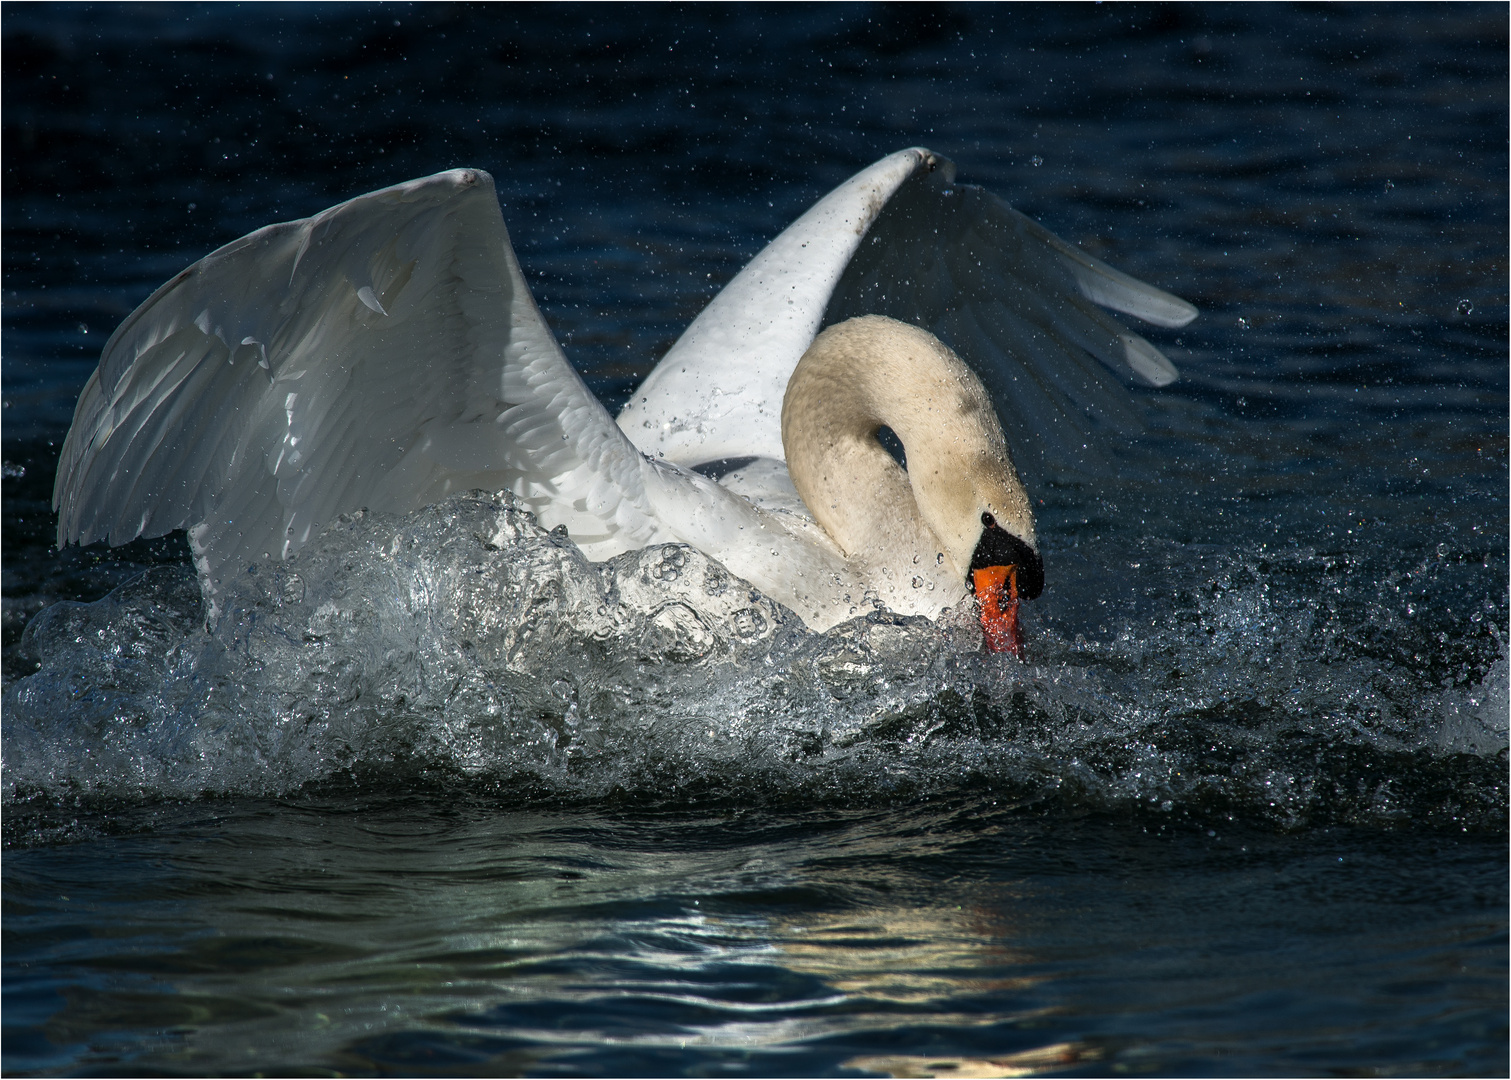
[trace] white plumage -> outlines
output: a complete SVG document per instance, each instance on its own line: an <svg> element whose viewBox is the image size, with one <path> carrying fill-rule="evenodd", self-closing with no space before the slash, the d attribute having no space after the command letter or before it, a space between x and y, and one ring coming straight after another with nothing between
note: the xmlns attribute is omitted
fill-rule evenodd
<svg viewBox="0 0 1511 1080"><path fill-rule="evenodd" d="M691 543L792 605L812 624L832 623L819 609L832 601L782 588L802 537L785 473L780 417L788 377L822 326L856 314L887 314L939 334L978 372L1012 432L1065 438L1047 419L1126 409L1113 369L1161 386L1176 373L1159 351L1096 310L1093 302L1169 327L1190 321L1195 308L1085 256L983 190L954 185L952 164L917 147L887 156L831 192L752 260L689 327L614 421L567 361L525 285L488 173L458 169L363 195L304 220L269 226L217 250L157 290L113 334L83 392L60 459L54 496L59 542L124 541L186 527L208 595L249 564L286 557L335 515L360 508L403 513L472 487L514 491L550 526L563 525L591 559L668 540ZM869 585L831 553L809 553L814 575L830 574L835 597L863 593ZM691 470L720 459L751 459L722 485Z"/></svg>

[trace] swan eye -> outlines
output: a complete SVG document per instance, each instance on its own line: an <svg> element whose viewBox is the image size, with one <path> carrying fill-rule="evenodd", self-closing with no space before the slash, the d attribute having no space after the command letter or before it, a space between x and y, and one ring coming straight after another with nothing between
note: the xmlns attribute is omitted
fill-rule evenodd
<svg viewBox="0 0 1511 1080"><path fill-rule="evenodd" d="M981 522L984 527L991 528L995 526L996 524L994 517L988 512L983 512L981 515Z"/></svg>
<svg viewBox="0 0 1511 1080"><path fill-rule="evenodd" d="M907 459L906 448L893 430L884 425L875 430L874 437L900 467L905 471L907 470Z"/></svg>

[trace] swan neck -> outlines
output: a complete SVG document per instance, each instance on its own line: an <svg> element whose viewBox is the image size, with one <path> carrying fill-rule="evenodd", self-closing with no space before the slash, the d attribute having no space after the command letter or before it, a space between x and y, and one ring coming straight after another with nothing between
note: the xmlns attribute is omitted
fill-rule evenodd
<svg viewBox="0 0 1511 1080"><path fill-rule="evenodd" d="M784 446L793 483L815 518L849 557L895 544L910 533L915 547L931 549L941 563L947 558L963 578L981 531L981 512L986 511L1033 544L1032 517L987 393L973 373L938 339L918 328L880 316L866 316L828 328L814 342L794 371L784 400L782 422ZM889 427L906 448L907 470L900 467L877 441L877 430Z"/></svg>

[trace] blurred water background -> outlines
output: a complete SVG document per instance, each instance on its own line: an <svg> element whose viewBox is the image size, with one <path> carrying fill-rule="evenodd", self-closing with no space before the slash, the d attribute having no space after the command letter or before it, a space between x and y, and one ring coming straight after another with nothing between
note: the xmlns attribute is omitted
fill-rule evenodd
<svg viewBox="0 0 1511 1080"><path fill-rule="evenodd" d="M3 25L4 1069L9 1074L1223 1074L1504 1075L1507 1070L1507 20L1505 6L475 7L8 5ZM573 363L615 409L701 306L771 237L833 185L885 152L925 144L1068 240L1202 308L1190 327L1149 335L1183 371L1166 391L1129 390L1144 430L1100 433L1112 476L1060 476L1010 431L1039 505L1048 587L1031 611L1025 663L962 652L958 630L869 622L818 639L757 604L751 634L631 618L605 646L577 589L591 572L495 500L461 500L402 522L358 520L313 546L295 570L259 583L219 637L204 634L182 537L57 552L49 506L54 461L79 391L112 328L161 282L224 241L383 185L462 164L491 171L526 275ZM438 592L420 632L396 617L402 583L361 558L398 529ZM719 571L695 556L653 550L604 570L627 589L673 590ZM518 584L519 567L555 583L548 631L515 648L541 610L502 600L492 638L466 620ZM322 603L367 597L367 617L308 637ZM511 543L487 555L446 539L507 518Z"/></svg>

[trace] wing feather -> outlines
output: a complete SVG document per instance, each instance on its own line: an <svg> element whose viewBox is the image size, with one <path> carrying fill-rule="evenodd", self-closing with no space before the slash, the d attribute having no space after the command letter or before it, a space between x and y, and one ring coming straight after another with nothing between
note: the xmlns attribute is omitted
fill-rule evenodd
<svg viewBox="0 0 1511 1080"><path fill-rule="evenodd" d="M926 149L914 148L887 157L840 186L779 236L721 292L671 349L618 417L619 424L643 451L693 467L723 458L754 456L784 460L780 439L780 401L793 367L820 328L857 315L883 314L929 329L950 345L984 378L1016 448L1044 447L1066 463L1096 458L1092 433L1100 423L1129 434L1140 429L1140 415L1122 378L1160 387L1176 379L1177 371L1154 345L1121 327L1097 305L1167 327L1182 326L1197 315L1191 304L1108 266L1065 242L982 188L954 184L954 165Z"/></svg>
<svg viewBox="0 0 1511 1080"><path fill-rule="evenodd" d="M955 184L945 170L916 174L894 194L834 289L824 320L826 325L860 314L885 314L934 331L974 368L991 393L1020 466L1036 458L1052 471L1111 469L1114 459L1098 447L1101 426L1130 436L1142 429L1141 415L1123 380L1161 387L1177 378L1176 369L1155 346L1120 326L1098 304L1165 326L1183 325L1196 315L1191 305L1086 256L984 189Z"/></svg>
<svg viewBox="0 0 1511 1080"><path fill-rule="evenodd" d="M401 513L468 486L506 488L540 505L545 519L600 538L597 558L633 546L659 529L645 497L643 460L567 362L529 293L500 214L491 177L478 170L455 170L361 196L308 219L266 227L214 252L158 289L112 336L80 400L61 455L54 495L59 542L130 539L186 527L212 596L225 569L289 554L335 516L365 507Z"/></svg>

